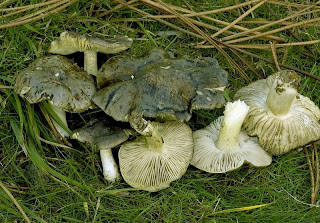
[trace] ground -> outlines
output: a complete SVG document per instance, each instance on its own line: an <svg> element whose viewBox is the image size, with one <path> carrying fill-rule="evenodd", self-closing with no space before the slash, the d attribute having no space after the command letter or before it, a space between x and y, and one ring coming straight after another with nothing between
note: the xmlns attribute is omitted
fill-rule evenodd
<svg viewBox="0 0 320 223"><path fill-rule="evenodd" d="M274 157L272 164L264 168L255 168L245 166L238 170L224 174L209 174L190 166L186 174L179 180L172 183L170 188L154 193L133 190L122 180L110 185L103 179L99 155L94 149L71 141L73 147L61 147L52 134L44 114L48 114L45 105L30 105L14 93L12 89L0 89L0 180L18 202L32 222L263 222L319 222L320 207L310 208L310 198L311 194L310 173L305 153L299 150L294 150L282 156ZM12 86L16 75L36 58L46 54L50 42L64 30L73 30L83 34L96 32L108 35L126 35L134 39L133 47L123 54L138 56L145 55L151 48L156 46L171 51L178 56L187 55L194 58L201 56L211 56L217 59L222 67L229 73L229 82L225 95L227 100L232 100L235 91L247 83L235 68L216 49L193 49L194 44L202 40L187 35L177 36L158 36L153 33L174 29L159 22L148 19L135 19L143 17L131 9L124 8L99 19L92 17L104 9L108 10L117 4L101 0L79 0L64 11L24 25L0 30L0 85ZM289 48L284 63L298 68L320 77L319 44L309 46L310 51L304 47ZM4 190L0 188L0 222L22 221L23 217L12 200ZM223 108L212 111L195 111L188 123L194 131L206 126L223 112ZM302 83L299 92L309 97L319 106L320 102L320 94L319 81L301 75ZM92 118L107 117L100 110L91 110L82 114L68 114L70 129L82 126ZM236 1L222 1L192 0L188 2L194 11L206 11L233 5ZM276 70L275 65L243 55L260 73L268 75ZM300 29L301 40L317 39L320 35L320 26L307 26ZM252 20L256 18L263 18L270 21L276 19L264 5L248 16ZM231 22L239 16L240 11L235 10L217 14L213 18ZM237 62L253 81L259 78L231 52L227 51ZM269 5L281 19L290 12L285 6ZM249 50L262 57L272 59L271 50ZM81 67L83 64L82 53L70 55ZM99 67L112 56L99 54ZM288 32L282 32L281 36L291 41L295 41ZM37 0L19 1L20 5L35 4ZM168 1L169 2L187 8L184 1ZM278 60L282 61L285 53L282 49L278 51ZM149 13L156 13L146 6L136 6ZM253 40L248 43L263 43L259 40ZM306 4L310 1L295 1ZM211 33L210 29L202 29Z"/></svg>

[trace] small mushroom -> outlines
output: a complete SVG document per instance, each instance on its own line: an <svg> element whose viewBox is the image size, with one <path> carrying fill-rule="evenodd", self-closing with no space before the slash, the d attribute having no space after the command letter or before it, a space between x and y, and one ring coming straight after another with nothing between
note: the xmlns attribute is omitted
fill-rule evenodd
<svg viewBox="0 0 320 223"><path fill-rule="evenodd" d="M195 131L193 135L194 139L194 153L190 164L209 173L222 173L234 170L240 167L245 163L248 163L258 167L271 165L272 160L271 156L264 151L258 143L256 137L249 137L245 131L241 129L242 124L248 112L249 108L244 102L239 100L232 103L228 102L225 107L224 116L220 117L205 128L200 130Z"/></svg>
<svg viewBox="0 0 320 223"><path fill-rule="evenodd" d="M99 87L106 87L96 93L93 100L99 107L116 120L121 121L129 121L133 127L140 133L146 126L143 117L163 117L167 120L169 119L183 121L189 121L193 109L212 109L217 107L221 107L224 103L223 91L227 81L227 73L221 68L216 60L208 57L195 59L196 60L172 58L165 51L158 49L154 49L148 56L138 59L119 57L112 58L103 65L97 77ZM138 127L142 123L143 128Z"/></svg>
<svg viewBox="0 0 320 223"><path fill-rule="evenodd" d="M152 192L158 191L169 187L171 182L180 178L186 171L192 157L193 149L193 145L192 132L188 125L177 121L167 121L169 122L162 123L152 122L150 125L152 129L152 133L150 137L146 136L139 137L134 141L123 144L119 151L119 163L122 176L128 184L135 188Z"/></svg>
<svg viewBox="0 0 320 223"><path fill-rule="evenodd" d="M254 82L236 92L235 98L245 101L250 107L248 115L244 123L244 125L249 135L258 137L261 146L272 155L281 155L293 149L304 145L312 141L320 139L320 109L310 99L299 94L297 90L300 80L299 76L293 71L289 70L282 70L271 75L266 79Z"/></svg>
<svg viewBox="0 0 320 223"><path fill-rule="evenodd" d="M90 74L96 76L98 71L97 64L97 51L106 54L115 54L125 50L129 48L132 43L132 39L127 37L113 38L107 38L102 36L80 35L74 32L70 31L66 31L61 33L60 38L52 42L48 51L50 53L58 54L63 55L68 55L77 52L84 52L84 69Z"/></svg>
<svg viewBox="0 0 320 223"><path fill-rule="evenodd" d="M92 105L91 99L96 90L93 80L90 75L89 75L84 71L65 57L56 55L57 56L47 56L39 58L34 61L25 69L17 75L14 87L16 92L30 103L37 103L44 100L48 100L53 109L67 127L65 111L70 112L75 112L79 113L88 110ZM59 125L54 121L55 126L57 130L63 137L67 137L69 134Z"/></svg>
<svg viewBox="0 0 320 223"><path fill-rule="evenodd" d="M95 145L100 150L100 154L102 165L104 178L109 182L113 182L119 179L120 175L118 170L118 166L115 161L112 153L111 149L119 145L124 142L128 139L130 135L134 134L133 130L127 129L122 129L114 127L110 127L110 125L106 122L100 121L94 123L90 126L74 130L70 136L70 138L75 139L83 143L85 143L91 146Z"/></svg>

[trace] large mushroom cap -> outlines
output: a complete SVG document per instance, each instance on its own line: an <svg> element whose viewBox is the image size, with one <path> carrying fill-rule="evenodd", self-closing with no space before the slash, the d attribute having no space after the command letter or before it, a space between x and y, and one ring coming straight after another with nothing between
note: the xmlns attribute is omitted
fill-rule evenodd
<svg viewBox="0 0 320 223"><path fill-rule="evenodd" d="M257 142L257 138L248 136L248 135L244 130L240 130L242 122L237 123L239 118L241 120L237 113L244 114L243 120L249 108L244 102L237 101L232 103L228 103L226 107L225 116L221 116L204 129L195 131L193 135L194 139L194 153L190 164L204 171L211 173L223 173L237 169L245 163L248 163L257 167L267 166L271 164L272 160L271 156L266 153ZM223 128L227 127L227 131L223 132ZM229 120L225 121L226 116Z"/></svg>
<svg viewBox="0 0 320 223"><path fill-rule="evenodd" d="M66 31L61 33L59 39L52 42L48 51L50 53L65 55L71 54L76 52L80 52L91 51L100 52L106 54L113 54L121 52L129 48L132 43L132 39L125 37L111 38L107 38L103 36L91 35L81 35L71 31Z"/></svg>
<svg viewBox="0 0 320 223"><path fill-rule="evenodd" d="M164 123L159 123L153 122L154 135L150 137L141 137L132 142L128 142L122 145L119 151L119 162L121 174L126 182L133 187L136 188L153 192L169 187L171 182L180 178L186 171L192 157L193 149L192 131L186 124L176 121L171 121Z"/></svg>
<svg viewBox="0 0 320 223"><path fill-rule="evenodd" d="M22 97L26 98L29 103L37 103L43 100L49 100L53 105L62 109L68 112L81 112L85 111L92 106L91 99L95 92L95 88L93 80L88 74L63 56L46 56L37 59L32 63L17 76L14 87L16 92Z"/></svg>
<svg viewBox="0 0 320 223"><path fill-rule="evenodd" d="M119 57L109 60L102 68L98 75L98 85L106 87L95 94L93 101L109 115L120 121L127 121L131 116L144 117L170 116L181 121L189 120L191 110L204 108L211 109L218 107L224 104L223 89L227 82L227 73L220 67L215 59L207 57L193 60L189 59L172 59L164 50L155 49L146 57L139 59L130 59Z"/></svg>
<svg viewBox="0 0 320 223"><path fill-rule="evenodd" d="M304 145L312 141L320 139L320 109L308 98L298 94L296 90L298 83L298 76L292 71L280 71L263 80L259 80L241 89L235 94L235 98L245 101L250 107L248 115L244 123L244 125L249 135L258 136L260 145L273 155L279 155L287 152L293 149ZM271 108L272 106L276 108L287 107L287 112L283 114L275 114ZM270 97L271 93L278 97L285 96L278 101L275 97ZM286 99L291 95L291 101L286 102ZM268 104L268 94L270 102Z"/></svg>

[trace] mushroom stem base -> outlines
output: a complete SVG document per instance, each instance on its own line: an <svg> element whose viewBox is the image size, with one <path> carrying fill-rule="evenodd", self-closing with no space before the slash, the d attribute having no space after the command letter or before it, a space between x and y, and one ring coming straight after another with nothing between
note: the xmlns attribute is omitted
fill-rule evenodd
<svg viewBox="0 0 320 223"><path fill-rule="evenodd" d="M107 149L105 150L100 150L100 154L102 165L104 178L108 181L111 182L113 182L121 178L119 173L118 166L115 161L112 153L111 149Z"/></svg>

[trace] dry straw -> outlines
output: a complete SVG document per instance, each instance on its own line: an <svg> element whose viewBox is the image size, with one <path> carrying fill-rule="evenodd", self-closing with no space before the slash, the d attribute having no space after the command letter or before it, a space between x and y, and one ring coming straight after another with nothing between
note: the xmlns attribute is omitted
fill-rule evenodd
<svg viewBox="0 0 320 223"><path fill-rule="evenodd" d="M290 3L284 3L283 1L259 0L253 0L218 9L199 12L194 12L191 7L186 4L186 8L174 5L157 0L153 1L149 0L133 0L126 2L122 0L115 0L118 4L111 9L103 12L97 13L96 17L101 18L124 8L128 8L135 11L145 19L158 21L176 30L203 40L194 46L196 48L215 48L232 64L244 80L251 82L250 78L234 60L236 58L243 62L248 68L260 78L264 77L256 70L253 65L248 62L247 56L273 64L282 69L290 69L320 81L320 77L310 73L283 63L276 64L275 60L263 57L249 51L249 49L264 50L271 50L269 42L273 43L274 50L280 48L284 48L286 53L289 47L305 47L310 53L310 45L318 44L320 40L312 39L306 41L301 39L297 34L291 31L292 28L299 28L311 26L319 26L320 17L317 17L320 8L318 5L320 1L309 5ZM292 7L296 10L283 18L278 18L274 21L265 21L261 23L257 22L258 27L252 28L247 28L246 25L255 21L245 21L250 14L264 5L271 10L268 4L271 4L283 7ZM220 20L211 16L215 14L224 13L244 7L250 8L232 22ZM290 43L283 33L288 31L297 41ZM266 43L252 44L254 40L264 41ZM145 6L154 9L154 13L150 13L150 10L146 10ZM260 21L258 17L254 19ZM181 24L181 26L177 25L177 22ZM306 16L311 19L305 19ZM233 56L228 53L232 52ZM298 22L289 21L294 20Z"/></svg>

